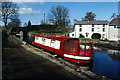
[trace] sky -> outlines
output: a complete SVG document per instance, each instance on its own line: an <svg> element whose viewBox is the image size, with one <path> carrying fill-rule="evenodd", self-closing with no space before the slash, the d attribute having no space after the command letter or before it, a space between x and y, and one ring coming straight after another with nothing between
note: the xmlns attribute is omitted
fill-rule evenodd
<svg viewBox="0 0 120 80"><path fill-rule="evenodd" d="M54 2L52 2L56 0L53 0L48 2L44 2L47 0L42 1L40 0L39 1L35 0L34 1L33 3L32 0L30 1L32 2L17 2L17 4L19 8L19 12L20 16L19 17L22 23L22 27L25 23L26 21L27 23L30 19L32 25L38 25L40 24L42 19L44 19L44 14L45 12L46 21L47 19L48 12L49 14L52 7L53 6L59 6L57 5L67 7L69 11L69 18L71 22L71 25L75 24L74 23L74 19L78 19L76 20L80 21L82 16L83 18L87 12L92 12L96 14L96 20L110 20L110 18L114 12L115 13L118 14L118 3L117 1L119 0L114 1L116 0L112 1L114 0L108 0L111 2L82 2L82 0L81 1L81 2L77 0L75 1L77 2L73 2L71 1L73 0L69 0L72 2ZM96 0L92 0L94 1Z"/></svg>
<svg viewBox="0 0 120 80"><path fill-rule="evenodd" d="M1 0L3 1L7 1L20 2L118 2L120 0Z"/></svg>

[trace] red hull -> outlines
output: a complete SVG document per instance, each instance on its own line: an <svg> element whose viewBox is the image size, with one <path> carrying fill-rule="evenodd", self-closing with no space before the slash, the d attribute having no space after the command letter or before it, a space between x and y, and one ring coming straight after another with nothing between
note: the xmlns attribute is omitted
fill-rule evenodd
<svg viewBox="0 0 120 80"><path fill-rule="evenodd" d="M34 45L42 48L55 53L64 57L65 60L76 62L85 63L89 63L91 59L92 58L88 58L92 56L92 47L91 49L92 45L92 42L88 43L79 43L79 39L75 38L58 37L47 36L39 35L35 35L34 40L32 44ZM80 50L79 44L80 46L80 44L85 45L85 49L84 50ZM90 44L89 50L90 48L89 52L87 51L86 50L86 45L89 44ZM39 38L37 42L36 39L36 37L37 39L39 36L40 40ZM45 42L42 42L43 41Z"/></svg>

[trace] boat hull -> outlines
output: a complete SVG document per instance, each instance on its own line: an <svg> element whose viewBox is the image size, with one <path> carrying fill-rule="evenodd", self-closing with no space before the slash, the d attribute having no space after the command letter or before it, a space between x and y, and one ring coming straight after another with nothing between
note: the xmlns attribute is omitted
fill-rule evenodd
<svg viewBox="0 0 120 80"><path fill-rule="evenodd" d="M60 37L62 38L58 37L60 38L53 37L49 37L40 35L35 35L35 36L34 40L32 44L41 48L45 49L54 53L58 55L59 55L63 56L65 60L74 62L85 63L89 63L91 59L92 54L90 51L89 53L86 51L84 51L82 52L79 47L80 42L79 44L79 39L75 38L66 38ZM35 39L40 38L37 40ZM41 41L44 40L44 42Z"/></svg>

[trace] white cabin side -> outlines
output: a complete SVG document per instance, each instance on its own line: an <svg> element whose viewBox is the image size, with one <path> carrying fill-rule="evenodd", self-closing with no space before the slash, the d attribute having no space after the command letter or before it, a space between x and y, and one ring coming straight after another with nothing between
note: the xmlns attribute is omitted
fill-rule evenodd
<svg viewBox="0 0 120 80"><path fill-rule="evenodd" d="M35 36L35 43L39 43L39 44L53 48L58 49L60 49L60 41L59 40L55 40L42 37Z"/></svg>

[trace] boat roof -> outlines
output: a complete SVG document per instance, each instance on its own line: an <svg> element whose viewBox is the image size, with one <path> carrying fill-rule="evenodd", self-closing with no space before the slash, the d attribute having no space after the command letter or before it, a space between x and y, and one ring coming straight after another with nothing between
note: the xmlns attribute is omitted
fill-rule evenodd
<svg viewBox="0 0 120 80"><path fill-rule="evenodd" d="M75 39L78 40L78 38L74 38L66 37L61 37L57 36L59 37L55 36L50 36L37 34L34 36L42 37L50 39L59 40L59 41L66 40L74 39L75 41Z"/></svg>

